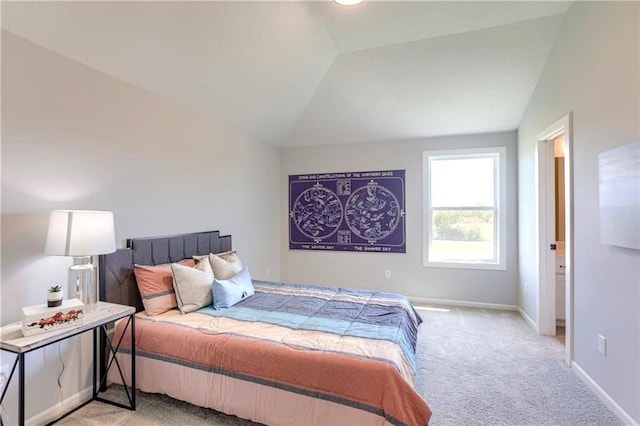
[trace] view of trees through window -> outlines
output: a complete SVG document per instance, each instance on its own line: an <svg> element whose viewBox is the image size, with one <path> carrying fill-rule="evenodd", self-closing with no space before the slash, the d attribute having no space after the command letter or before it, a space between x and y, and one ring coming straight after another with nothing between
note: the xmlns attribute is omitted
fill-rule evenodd
<svg viewBox="0 0 640 426"><path fill-rule="evenodd" d="M432 253L437 254L440 259L453 261L460 260L475 260L492 259L494 255L493 235L494 229L494 213L490 211L480 211L476 210L468 211L445 211L433 211L432 246Z"/></svg>
<svg viewBox="0 0 640 426"><path fill-rule="evenodd" d="M434 233L433 238L437 240L476 241L491 241L493 236L493 212L487 211L435 211L433 223L434 225L433 231Z"/></svg>

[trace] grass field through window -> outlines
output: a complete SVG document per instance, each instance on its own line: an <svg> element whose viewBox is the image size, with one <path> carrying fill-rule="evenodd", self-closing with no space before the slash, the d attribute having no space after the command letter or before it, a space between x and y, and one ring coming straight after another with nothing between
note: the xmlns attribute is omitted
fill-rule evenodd
<svg viewBox="0 0 640 426"><path fill-rule="evenodd" d="M430 261L489 261L494 259L493 248L493 243L489 241L461 241L439 240L433 240L430 255Z"/></svg>

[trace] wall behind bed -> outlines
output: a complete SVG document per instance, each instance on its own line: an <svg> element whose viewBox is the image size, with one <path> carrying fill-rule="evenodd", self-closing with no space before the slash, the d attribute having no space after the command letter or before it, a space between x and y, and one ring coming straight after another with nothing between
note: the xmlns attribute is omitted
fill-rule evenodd
<svg viewBox="0 0 640 426"><path fill-rule="evenodd" d="M278 225L279 205L279 156L277 148L250 139L198 113L158 97L31 43L6 31L2 31L2 197L1 324L20 320L20 307L43 303L48 285L65 284L70 258L45 256L43 251L50 210L55 209L87 209L114 211L117 245L123 247L126 238L218 229L224 234L232 234L234 247L257 278L279 279ZM55 346L27 355L27 420L57 405L60 397L56 380L61 367ZM66 368L62 377L65 399L89 387L90 353L86 338L60 347ZM14 420L16 387L12 386L4 405Z"/></svg>
<svg viewBox="0 0 640 426"><path fill-rule="evenodd" d="M307 147L285 148L281 151L281 247L281 274L283 281L314 283L324 285L353 287L398 292L417 299L434 299L487 304L515 306L517 302L518 263L517 258L517 222L516 131L497 133L428 138L415 140ZM502 146L507 148L507 271L440 268L424 268L422 262L422 152L428 150L472 148ZM389 254L342 252L320 252L289 250L288 209L288 174L320 173L406 169L406 254ZM385 279L383 272L391 269L391 279Z"/></svg>

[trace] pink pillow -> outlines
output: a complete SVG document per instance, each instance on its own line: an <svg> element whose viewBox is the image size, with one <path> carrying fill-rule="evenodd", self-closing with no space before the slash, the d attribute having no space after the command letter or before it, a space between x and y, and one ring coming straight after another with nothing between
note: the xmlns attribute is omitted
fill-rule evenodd
<svg viewBox="0 0 640 426"><path fill-rule="evenodd" d="M175 308L178 306L173 285L173 277L170 263L152 266L140 265L134 265L134 272L139 290L146 313L150 316L158 315ZM178 263L188 266L195 266L195 261L192 259L186 259Z"/></svg>

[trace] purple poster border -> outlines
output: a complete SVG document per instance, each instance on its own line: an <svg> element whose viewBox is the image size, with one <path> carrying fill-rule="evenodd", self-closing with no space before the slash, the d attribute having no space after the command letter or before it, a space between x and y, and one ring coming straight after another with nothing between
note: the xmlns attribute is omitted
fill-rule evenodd
<svg viewBox="0 0 640 426"><path fill-rule="evenodd" d="M369 252L382 253L406 253L405 224L405 170L374 171L289 175L289 248L297 250Z"/></svg>

